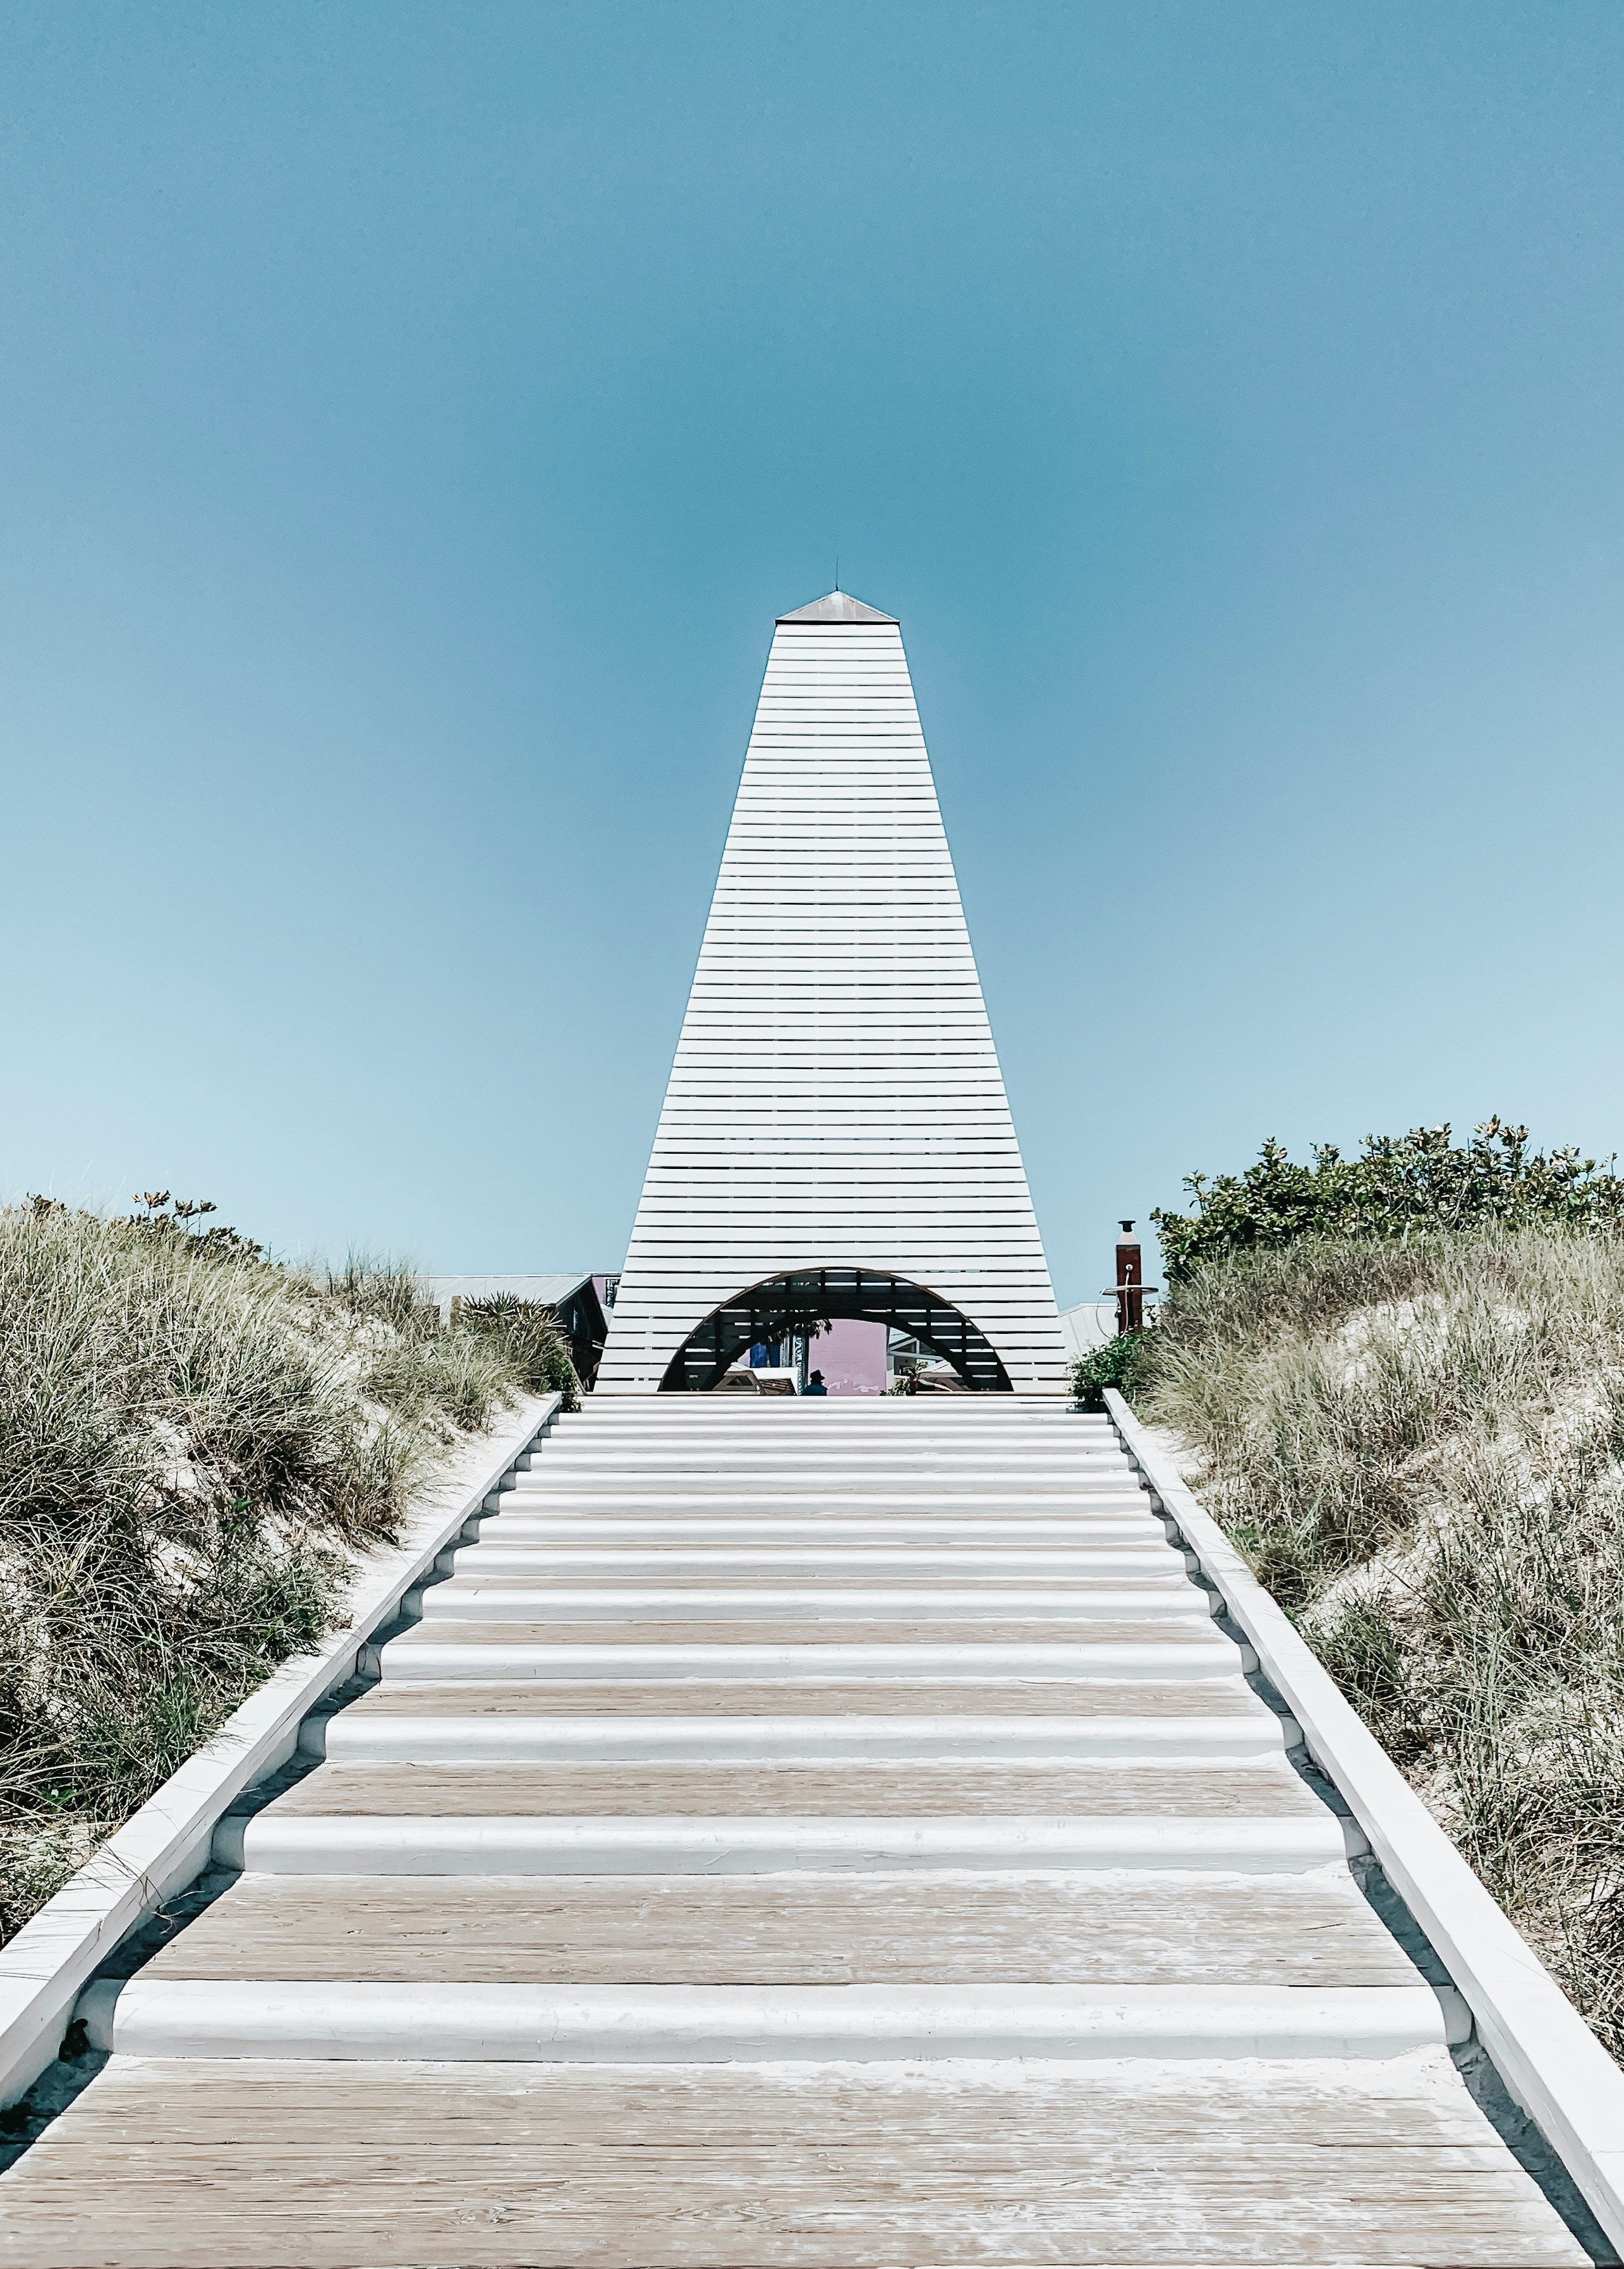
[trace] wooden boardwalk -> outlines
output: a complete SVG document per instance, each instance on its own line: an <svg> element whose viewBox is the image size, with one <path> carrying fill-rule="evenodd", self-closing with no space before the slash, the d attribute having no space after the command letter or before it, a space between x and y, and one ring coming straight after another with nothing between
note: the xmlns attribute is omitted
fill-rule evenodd
<svg viewBox="0 0 1624 2269"><path fill-rule="evenodd" d="M1450 2057L1460 2006L1428 1985L1361 1894L1347 1861L1362 1844L1288 1755L1291 1732L1259 1696L1104 1423L1002 1396L870 1403L692 1397L604 1400L559 1426L382 1655L379 1684L306 1734L325 1760L260 1812L225 1823L215 1849L239 1880L124 1986L94 1989L92 2017L114 2051L105 2070L0 2183L0 2261L32 2269L698 2269L707 2264L926 2269L926 2265L1576 2265L1587 2258L1473 2104Z"/></svg>

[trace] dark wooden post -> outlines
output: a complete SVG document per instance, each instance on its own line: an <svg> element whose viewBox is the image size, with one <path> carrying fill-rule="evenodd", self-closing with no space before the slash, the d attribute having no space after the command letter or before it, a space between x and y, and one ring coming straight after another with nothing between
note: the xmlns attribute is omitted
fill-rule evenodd
<svg viewBox="0 0 1624 2269"><path fill-rule="evenodd" d="M1125 1239L1117 1243L1115 1282L1118 1334L1138 1331L1143 1327L1142 1256L1140 1243L1126 1236L1134 1227L1133 1219L1125 1219L1120 1223Z"/></svg>

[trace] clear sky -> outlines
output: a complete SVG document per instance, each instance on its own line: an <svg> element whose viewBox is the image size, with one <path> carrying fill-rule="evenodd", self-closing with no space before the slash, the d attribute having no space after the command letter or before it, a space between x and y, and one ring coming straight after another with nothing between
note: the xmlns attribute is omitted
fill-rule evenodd
<svg viewBox="0 0 1624 2269"><path fill-rule="evenodd" d="M1269 1133L1294 1146L1498 1111L1591 1149L1624 1148L1619 1021L1624 602L1624 9L1588 0L1530 5L760 4L11 4L0 33L0 721L4 743L0 1187L100 1203L169 1186L292 1253L392 1250L447 1271L617 1266L624 1252L775 616L834 580L901 618L1014 1107L1062 1299L1104 1285L1115 1216L1176 1200L1184 1171L1243 1164Z"/></svg>

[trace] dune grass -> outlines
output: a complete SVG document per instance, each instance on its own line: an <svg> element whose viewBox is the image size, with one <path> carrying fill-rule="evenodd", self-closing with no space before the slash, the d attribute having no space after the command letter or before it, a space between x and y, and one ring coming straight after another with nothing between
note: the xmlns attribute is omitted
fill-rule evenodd
<svg viewBox="0 0 1624 2269"><path fill-rule="evenodd" d="M1131 1393L1142 1415L1173 1432L1202 1497L1614 2053L1624 2053L1624 1239L1607 1231L1551 1228L1427 1236L1409 1243L1331 1238L1222 1256L1194 1267L1142 1343Z"/></svg>
<svg viewBox="0 0 1624 2269"><path fill-rule="evenodd" d="M545 1311L467 1315L447 1327L408 1271L357 1261L330 1277L278 1266L229 1231L203 1235L168 1213L115 1222L40 1202L0 1212L0 1930L9 1936L277 1664L330 1628L359 1552L391 1538L411 1489L458 1434L484 1427L522 1392L575 1387L566 1349Z"/></svg>

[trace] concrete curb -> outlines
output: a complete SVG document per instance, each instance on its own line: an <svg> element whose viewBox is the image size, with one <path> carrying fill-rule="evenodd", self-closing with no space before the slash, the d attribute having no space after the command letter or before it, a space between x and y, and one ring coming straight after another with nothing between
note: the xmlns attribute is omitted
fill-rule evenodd
<svg viewBox="0 0 1624 2269"><path fill-rule="evenodd" d="M291 1659L236 1710L219 1732L115 1833L0 1953L0 2105L17 2100L55 2058L82 1986L125 1936L206 1866L217 1822L239 1795L294 1753L304 1717L353 1674L362 1648L398 1614L402 1600L432 1568L440 1553L479 1512L484 1500L560 1408L562 1397L528 1398L498 1437L475 1439L436 1477L409 1519L405 1542L365 1566L351 1596L350 1623L318 1651Z"/></svg>
<svg viewBox="0 0 1624 2269"><path fill-rule="evenodd" d="M1332 1681L1308 1646L1115 1390L1107 1389L1106 1403L1124 1445L1255 1652L1260 1667L1296 1718L1311 1756L1347 1801L1386 1874L1433 1945L1470 2008L1484 2048L1512 2096L1533 2119L1580 2189L1610 2240L1624 2252L1624 2075Z"/></svg>
<svg viewBox="0 0 1624 2269"><path fill-rule="evenodd" d="M1144 1987L1099 1986L573 1987L525 1984L262 1983L151 1980L100 1981L85 1999L85 2014L95 2044L133 2056L638 2062L952 2058L1390 2058L1465 2038L1470 2023L1457 1995L1422 1985L1310 1990L1266 1986Z"/></svg>

